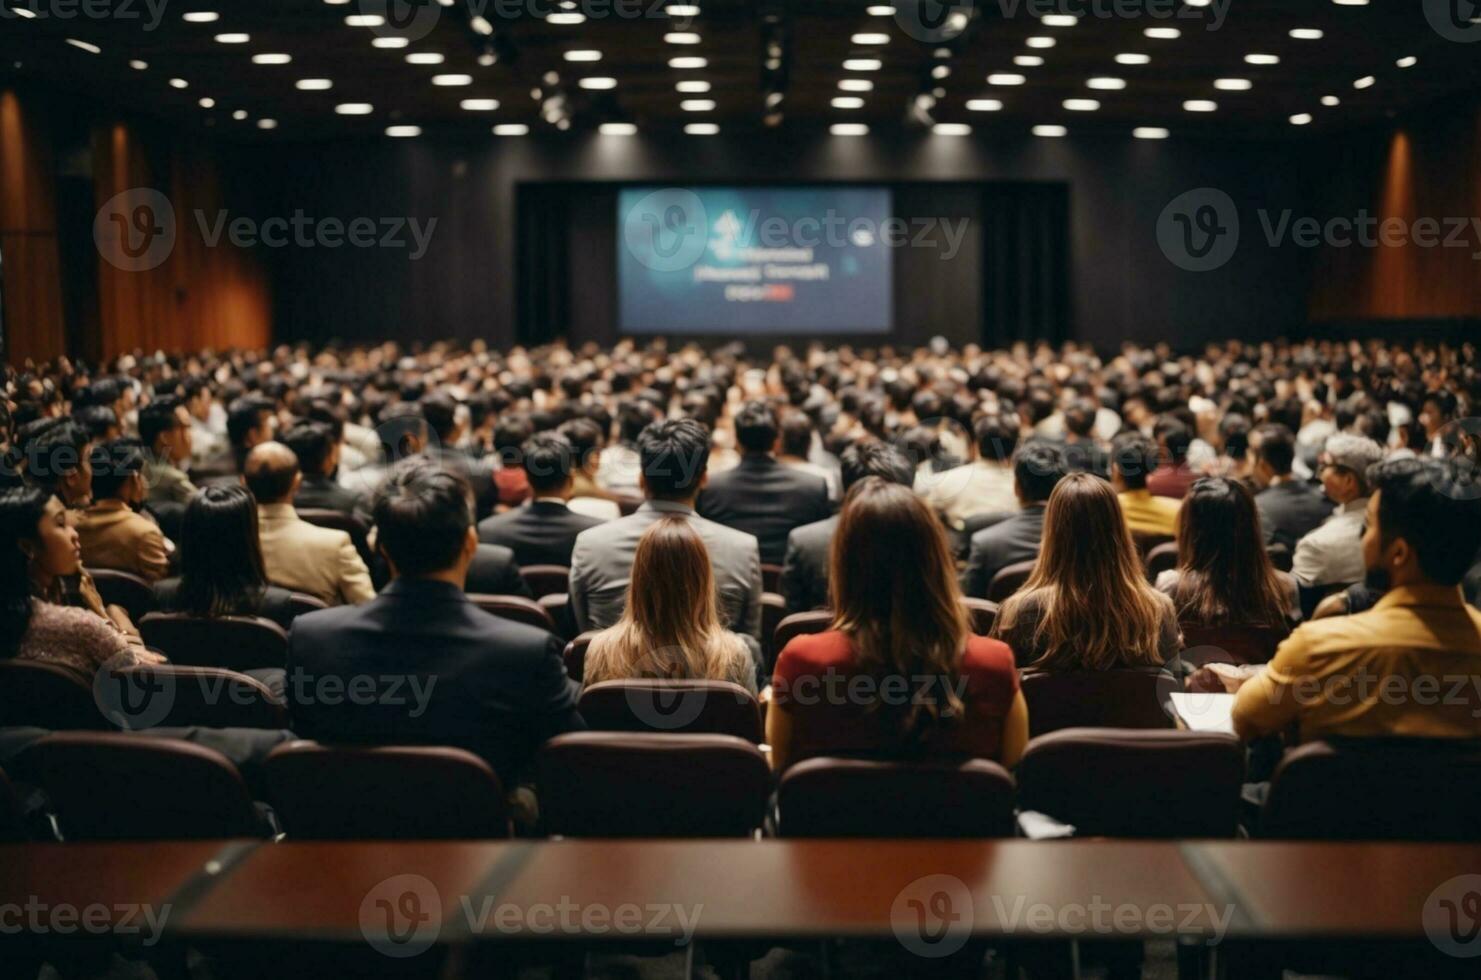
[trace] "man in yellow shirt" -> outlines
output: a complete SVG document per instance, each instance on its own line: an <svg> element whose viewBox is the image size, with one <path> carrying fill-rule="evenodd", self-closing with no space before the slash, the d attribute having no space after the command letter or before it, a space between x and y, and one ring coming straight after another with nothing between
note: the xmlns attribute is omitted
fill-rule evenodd
<svg viewBox="0 0 1481 980"><path fill-rule="evenodd" d="M1239 691L1232 713L1235 731L1245 740L1294 728L1297 741L1339 736L1481 737L1481 612L1465 603L1459 585L1481 547L1481 499L1465 499L1471 487L1457 483L1453 465L1432 459L1401 459L1375 464L1367 475L1375 490L1368 504L1362 547L1369 585L1387 592L1369 612L1314 621L1295 630L1264 668L1215 668L1227 688Z"/></svg>
<svg viewBox="0 0 1481 980"><path fill-rule="evenodd" d="M1148 437L1138 432L1125 432L1113 439L1111 458L1111 478L1129 529L1136 533L1174 536L1181 503L1178 499L1154 495L1147 490L1147 476L1159 466L1158 446Z"/></svg>

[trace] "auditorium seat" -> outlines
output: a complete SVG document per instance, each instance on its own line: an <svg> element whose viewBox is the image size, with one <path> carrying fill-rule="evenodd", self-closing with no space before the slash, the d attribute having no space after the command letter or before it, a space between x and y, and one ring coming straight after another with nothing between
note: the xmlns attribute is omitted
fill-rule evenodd
<svg viewBox="0 0 1481 980"><path fill-rule="evenodd" d="M164 664L130 666L114 672L120 683L130 686L129 704L143 704L146 697L153 695L166 697L168 710L157 718L152 713L130 712L151 721L146 727L185 727L283 729L288 727L287 709L260 680L248 675L219 668ZM125 717L123 727L133 728Z"/></svg>
<svg viewBox="0 0 1481 980"><path fill-rule="evenodd" d="M111 730L111 726L99 710L90 680L72 669L51 664L11 659L0 661L0 727L37 727L56 731L77 730Z"/></svg>
<svg viewBox="0 0 1481 980"><path fill-rule="evenodd" d="M990 581L986 593L986 599L996 603L1001 603L1019 590L1027 580L1033 571L1036 560L1029 560L1008 565L998 570Z"/></svg>
<svg viewBox="0 0 1481 980"><path fill-rule="evenodd" d="M1181 628L1183 633L1183 660L1193 666L1201 666L1207 663L1218 662L1237 664L1266 664L1274 655L1276 649L1290 631L1284 627L1252 626L1200 626L1183 624Z"/></svg>
<svg viewBox="0 0 1481 980"><path fill-rule="evenodd" d="M777 625L774 634L774 646L779 654L795 636L819 633L826 631L834 618L831 610L811 610L791 614L782 619Z"/></svg>
<svg viewBox="0 0 1481 980"><path fill-rule="evenodd" d="M1290 572L1293 564L1293 554L1290 548L1283 543L1275 543L1267 546L1266 550L1274 567L1279 571Z"/></svg>
<svg viewBox="0 0 1481 980"><path fill-rule="evenodd" d="M1146 554L1145 561L1149 581L1155 583L1157 578L1162 572L1172 570L1177 567L1178 549L1176 542L1166 542L1153 548Z"/></svg>
<svg viewBox="0 0 1481 980"><path fill-rule="evenodd" d="M1235 737L1216 733L1099 728L1069 728L1031 739L1015 770L1019 809L1041 812L1075 828L1079 837L1174 838L1231 837L1236 833L1245 762L1243 745Z"/></svg>
<svg viewBox="0 0 1481 980"><path fill-rule="evenodd" d="M24 841L28 836L25 832L22 805L18 792L10 781L4 770L0 768L0 843L12 843Z"/></svg>
<svg viewBox="0 0 1481 980"><path fill-rule="evenodd" d="M783 567L775 564L763 563L761 565L763 591L770 593L780 593L781 589L780 584Z"/></svg>
<svg viewBox="0 0 1481 980"><path fill-rule="evenodd" d="M568 593L569 587L569 568L565 566L534 564L520 567L520 574L537 600L548 595Z"/></svg>
<svg viewBox="0 0 1481 980"><path fill-rule="evenodd" d="M64 840L164 840L270 836L271 828L256 807L241 775L227 758L213 749L179 740L150 738L126 733L68 733L48 735L27 750L40 776L40 782L54 807Z"/></svg>
<svg viewBox="0 0 1481 980"><path fill-rule="evenodd" d="M541 750L538 765L538 789L544 828L553 835L584 837L750 837L762 824L772 777L764 756L754 744L730 735L584 732L563 734L552 739Z"/></svg>
<svg viewBox="0 0 1481 980"><path fill-rule="evenodd" d="M964 596L963 602L967 609L968 613L971 632L980 636L986 636L990 634L996 619L999 609L998 603L989 600Z"/></svg>
<svg viewBox="0 0 1481 980"><path fill-rule="evenodd" d="M509 815L500 779L484 760L465 750L448 747L373 747L327 746L311 741L294 741L274 749L265 762L271 801L288 838L300 840L406 839L472 839L509 837Z"/></svg>
<svg viewBox="0 0 1481 980"><path fill-rule="evenodd" d="M785 599L779 594L772 592L763 592L761 599L761 622L762 650L765 672L769 677L780 649L776 644L776 635L778 626L787 616Z"/></svg>
<svg viewBox="0 0 1481 980"><path fill-rule="evenodd" d="M584 679L584 661L591 641L598 631L587 631L578 635L567 643L563 654L563 658L568 676L580 683Z"/></svg>
<svg viewBox="0 0 1481 980"><path fill-rule="evenodd" d="M93 581L101 598L105 605L117 605L124 609L135 624L147 614L156 608L155 598L151 584L140 576L123 570L96 568L85 569Z"/></svg>
<svg viewBox="0 0 1481 980"><path fill-rule="evenodd" d="M1259 817L1257 835L1266 839L1481 841L1481 741L1426 738L1372 738L1317 741L1288 750L1275 770Z"/></svg>
<svg viewBox="0 0 1481 980"><path fill-rule="evenodd" d="M651 679L642 678L604 681L583 688L577 708L590 729L604 731L731 735L758 744L763 741L761 717L757 699L741 686L728 681Z"/></svg>
<svg viewBox="0 0 1481 980"><path fill-rule="evenodd" d="M802 761L788 768L778 786L779 835L786 837L904 837L947 838L1012 836L1015 830L1013 777L999 763L984 759L934 762L907 762L821 757Z"/></svg>
<svg viewBox="0 0 1481 980"><path fill-rule="evenodd" d="M1114 669L1102 671L1024 671L1021 676L1022 690L1028 709L1031 738L1066 728L1079 727L1153 729L1174 727L1171 717L1162 706L1167 694L1180 688L1170 675L1151 670Z"/></svg>
<svg viewBox="0 0 1481 980"><path fill-rule="evenodd" d="M1135 544L1145 563L1149 558L1151 553L1160 546L1175 542L1175 535L1133 530L1132 535Z"/></svg>
<svg viewBox="0 0 1481 980"><path fill-rule="evenodd" d="M150 613L138 625L145 644L164 653L169 660L177 665L211 667L240 672L256 669L285 667L287 654L287 633L273 621L260 617L245 616L199 617L178 613Z"/></svg>
<svg viewBox="0 0 1481 980"><path fill-rule="evenodd" d="M561 592L540 596L536 601L550 618L556 635L568 640L577 633L568 593Z"/></svg>
<svg viewBox="0 0 1481 980"><path fill-rule="evenodd" d="M556 633L556 625L545 608L535 601L521 596L469 593L467 598L481 609L496 616L542 629L552 633Z"/></svg>
<svg viewBox="0 0 1481 980"><path fill-rule="evenodd" d="M304 614L329 608L325 602L317 597L297 592L290 593L288 605L293 618Z"/></svg>

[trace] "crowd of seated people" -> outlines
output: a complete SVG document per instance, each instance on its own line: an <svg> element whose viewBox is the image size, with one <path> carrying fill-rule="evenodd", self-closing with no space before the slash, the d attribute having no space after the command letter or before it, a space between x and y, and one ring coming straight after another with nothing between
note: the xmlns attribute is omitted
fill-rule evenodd
<svg viewBox="0 0 1481 980"><path fill-rule="evenodd" d="M94 370L70 360L6 370L0 520L0 657L63 663L86 676L107 664L158 662L123 609L102 602L91 573L117 569L153 582L156 607L202 619L258 615L288 628L284 699L293 733L327 742L456 745L482 755L509 788L531 781L533 756L548 737L581 729L581 686L629 678L728 680L760 696L775 769L826 754L988 758L1012 766L1028 742L1030 711L1019 682L1031 672L1175 671L1178 683L1236 692L1234 727L1249 739L1299 726L1300 736L1400 734L1481 738L1481 714L1416 706L1354 710L1285 695L1302 680L1364 671L1411 680L1433 671L1481 677L1481 614L1475 607L1481 532L1477 434L1464 424L1481 394L1475 349L1386 344L1219 344L1195 356L1129 346L1108 359L1075 345L998 351L779 349L771 356L623 343L611 349L305 348L124 357ZM484 610L479 596L533 596L519 566L567 568L565 636ZM312 695L325 681L412 674L425 697L414 712L403 703L331 703ZM772 650L763 609L830 610L825 628ZM1180 665L1181 651L1235 631L1259 634L1226 663ZM831 677L874 687L867 704L798 696ZM576 632L588 633L583 677L568 677L562 650ZM992 625L975 627L971 605L1002 588ZM904 699L882 694L892 679L926 679ZM1160 575L1147 572L1158 544L1176 551ZM294 592L331 608L302 612Z"/></svg>

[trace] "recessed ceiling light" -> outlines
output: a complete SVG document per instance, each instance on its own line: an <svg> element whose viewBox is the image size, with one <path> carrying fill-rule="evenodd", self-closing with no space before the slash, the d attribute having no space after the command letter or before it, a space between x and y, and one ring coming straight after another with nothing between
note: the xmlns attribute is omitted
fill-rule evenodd
<svg viewBox="0 0 1481 980"><path fill-rule="evenodd" d="M1096 90L1123 90L1126 86L1125 80L1118 77L1102 76L1089 78L1086 83L1087 87Z"/></svg>
<svg viewBox="0 0 1481 980"><path fill-rule="evenodd" d="M201 108L210 109L215 107L216 103L213 97L203 97L197 102Z"/></svg>
<svg viewBox="0 0 1481 980"><path fill-rule="evenodd" d="M476 111L480 112L497 110L500 104L497 99L487 98L471 98L460 101L460 108L466 111Z"/></svg>
<svg viewBox="0 0 1481 980"><path fill-rule="evenodd" d="M142 60L135 59L129 62L129 67L135 70L143 71L148 69L148 63Z"/></svg>
<svg viewBox="0 0 1481 980"><path fill-rule="evenodd" d="M232 119L238 121L243 121L248 118L248 114L246 110L237 109L232 114Z"/></svg>
<svg viewBox="0 0 1481 980"><path fill-rule="evenodd" d="M680 101L680 106L681 110L691 112L705 112L715 110L716 103L710 99L688 99Z"/></svg>
<svg viewBox="0 0 1481 980"><path fill-rule="evenodd" d="M1358 79L1353 82L1354 89L1365 89L1373 86L1376 82L1376 78L1370 75Z"/></svg>
<svg viewBox="0 0 1481 980"><path fill-rule="evenodd" d="M386 128L385 135L394 138L412 138L420 136L423 133L421 127L414 125L394 125Z"/></svg>
<svg viewBox="0 0 1481 980"><path fill-rule="evenodd" d="M843 91L862 92L872 91L873 87L873 82L868 79L856 78L846 78L838 81L838 88Z"/></svg>
<svg viewBox="0 0 1481 980"><path fill-rule="evenodd" d="M252 63L262 65L274 65L287 64L291 62L291 56L285 53L261 53L252 56Z"/></svg>
<svg viewBox="0 0 1481 980"><path fill-rule="evenodd" d="M717 135L720 130L718 124L712 123L691 123L685 125L684 132L689 135L696 135L700 136Z"/></svg>
<svg viewBox="0 0 1481 980"><path fill-rule="evenodd" d="M663 39L666 43L678 45L692 45L701 43L701 38L698 33L690 32L672 32L664 35Z"/></svg>
<svg viewBox="0 0 1481 980"><path fill-rule="evenodd" d="M1014 64L1021 67L1041 67L1044 63L1044 58L1036 55L1018 55L1013 58Z"/></svg>
<svg viewBox="0 0 1481 980"><path fill-rule="evenodd" d="M994 73L989 75L985 78L988 84L996 86L1017 86L1025 84L1026 78L1022 74L1010 73Z"/></svg>
<svg viewBox="0 0 1481 980"><path fill-rule="evenodd" d="M250 35L246 33L238 33L223 33L215 35L214 39L217 43L226 44L240 44L250 42Z"/></svg>
<svg viewBox="0 0 1481 980"><path fill-rule="evenodd" d="M1062 104L1065 109L1071 111L1083 112L1088 111L1096 111L1100 109L1101 104L1098 100L1081 98L1071 98L1063 100Z"/></svg>
<svg viewBox="0 0 1481 980"><path fill-rule="evenodd" d="M1217 111L1217 103L1211 100L1196 99L1183 101L1183 107L1185 111L1194 112L1204 112L1204 113Z"/></svg>
<svg viewBox="0 0 1481 980"><path fill-rule="evenodd" d="M701 69L707 67L707 59L703 57L691 56L683 56L670 59L668 63L671 68L678 69Z"/></svg>
<svg viewBox="0 0 1481 980"><path fill-rule="evenodd" d="M1057 42L1053 37L1043 36L1032 36L1027 38L1025 42L1027 47L1038 49L1046 49L1054 47Z"/></svg>
<svg viewBox="0 0 1481 980"><path fill-rule="evenodd" d="M435 52L414 52L406 55L405 59L407 63L419 65L434 65L441 64L446 60L443 54Z"/></svg>
<svg viewBox="0 0 1481 980"><path fill-rule="evenodd" d="M1417 64L1418 60L1416 56L1407 56L1397 60L1396 63L1397 67L1404 69L1410 68Z"/></svg>
<svg viewBox="0 0 1481 980"><path fill-rule="evenodd" d="M220 16L218 12L210 11L193 11L182 14L182 20L191 23L209 23L217 21Z"/></svg>
<svg viewBox="0 0 1481 980"><path fill-rule="evenodd" d="M965 104L966 108L970 111L979 112L993 112L1002 110L1003 104L1000 100L984 98L968 99Z"/></svg>
<svg viewBox="0 0 1481 980"><path fill-rule="evenodd" d="M1252 87L1252 83L1249 79L1239 78L1221 78L1215 80L1214 85L1216 89L1227 91L1249 91Z"/></svg>
<svg viewBox="0 0 1481 980"><path fill-rule="evenodd" d="M362 14L358 15L350 15L345 18L345 22L347 26L372 28L384 26L386 22L384 16L377 14Z"/></svg>
<svg viewBox="0 0 1481 980"><path fill-rule="evenodd" d="M307 91L318 91L327 90L333 87L332 80L325 78L304 78L295 82L295 86L298 90Z"/></svg>
<svg viewBox="0 0 1481 980"><path fill-rule="evenodd" d="M890 40L890 35L882 33L865 32L853 34L850 40L852 44L859 45L881 45L888 44Z"/></svg>
<svg viewBox="0 0 1481 980"><path fill-rule="evenodd" d="M1311 114L1307 113L1298 113L1289 117L1289 121L1292 125L1301 126L1309 124L1312 120Z"/></svg>
<svg viewBox="0 0 1481 980"><path fill-rule="evenodd" d="M458 87L470 85L473 80L471 75L465 74L440 74L435 76L430 80L434 86L445 87Z"/></svg>
<svg viewBox="0 0 1481 980"><path fill-rule="evenodd" d="M270 118L263 118L258 120L256 124L259 129L266 130L273 130L278 127L278 123L276 119Z"/></svg>
<svg viewBox="0 0 1481 980"><path fill-rule="evenodd" d="M896 12L896 7L889 5L883 5L877 4L866 7L866 14L872 16L893 16Z"/></svg>
<svg viewBox="0 0 1481 980"><path fill-rule="evenodd" d="M89 42L71 38L65 38L66 43L91 54L101 54L101 48L96 45Z"/></svg>
<svg viewBox="0 0 1481 980"><path fill-rule="evenodd" d="M581 88L591 90L609 90L617 87L617 81L614 77L598 76L580 78L577 85Z"/></svg>
<svg viewBox="0 0 1481 980"><path fill-rule="evenodd" d="M1369 4L1369 0L1333 0L1333 3L1337 5L1348 6L1365 6Z"/></svg>
<svg viewBox="0 0 1481 980"><path fill-rule="evenodd" d="M36 19L36 13L28 8L22 7L17 7L13 8L5 8L23 19Z"/></svg>
<svg viewBox="0 0 1481 980"><path fill-rule="evenodd" d="M963 136L970 135L972 131L972 127L968 124L962 123L936 123L932 128L932 134L946 136Z"/></svg>
<svg viewBox="0 0 1481 980"><path fill-rule="evenodd" d="M830 134L837 136L863 136L869 134L869 128L866 124L858 123L835 123L830 126Z"/></svg>
<svg viewBox="0 0 1481 980"><path fill-rule="evenodd" d="M601 61L602 54L599 50L584 49L566 51L563 59L569 62L592 62Z"/></svg>
<svg viewBox="0 0 1481 980"><path fill-rule="evenodd" d="M335 106L335 113L342 115L366 115L371 114L374 110L373 105L368 103L342 103Z"/></svg>
<svg viewBox="0 0 1481 980"><path fill-rule="evenodd" d="M1340 98L1333 95L1326 95L1321 98L1321 105L1328 107L1335 107L1340 105Z"/></svg>
<svg viewBox="0 0 1481 980"><path fill-rule="evenodd" d="M529 128L526 124L516 123L497 124L492 128L492 132L496 135L503 136L520 136L525 135L529 132Z"/></svg>
<svg viewBox="0 0 1481 980"><path fill-rule="evenodd" d="M1150 56L1142 53L1120 53L1115 56L1115 60L1118 64L1127 65L1144 65L1150 62Z"/></svg>
<svg viewBox="0 0 1481 980"><path fill-rule="evenodd" d="M547 23L559 26L565 26L578 25L585 22L586 18L584 14L577 12L555 12L548 15L545 19Z"/></svg>
<svg viewBox="0 0 1481 980"><path fill-rule="evenodd" d="M1263 53L1252 53L1246 55L1244 59L1246 63L1253 65L1271 65L1278 64L1280 60L1279 56L1273 54Z"/></svg>
<svg viewBox="0 0 1481 980"><path fill-rule="evenodd" d="M682 93L705 93L710 91L711 87L711 83L704 80L681 80L675 84L676 91Z"/></svg>
<svg viewBox="0 0 1481 980"><path fill-rule="evenodd" d="M684 4L671 4L664 8L666 14L672 17L679 18L695 17L699 15L701 11L700 7L696 5Z"/></svg>
<svg viewBox="0 0 1481 980"><path fill-rule="evenodd" d="M408 47L410 43L409 39L405 37L393 36L378 36L372 39L371 43L373 47L381 49L402 49Z"/></svg>
<svg viewBox="0 0 1481 980"><path fill-rule="evenodd" d="M1051 14L1040 17L1041 23L1048 27L1072 27L1078 25L1079 19L1077 16L1069 14Z"/></svg>
<svg viewBox="0 0 1481 980"><path fill-rule="evenodd" d="M1144 30L1144 35L1149 38L1162 40L1167 39L1178 39L1181 35L1180 30L1176 28L1160 27L1152 27Z"/></svg>
<svg viewBox="0 0 1481 980"><path fill-rule="evenodd" d="M848 59L843 62L843 67L846 70L857 71L876 71L882 69L882 63L879 59L865 58L856 58L854 59Z"/></svg>
<svg viewBox="0 0 1481 980"><path fill-rule="evenodd" d="M1319 40L1323 38L1324 33L1321 29L1309 28L1295 28L1289 31L1289 36L1294 39L1301 40Z"/></svg>
<svg viewBox="0 0 1481 980"><path fill-rule="evenodd" d="M856 110L864 107L865 101L863 98L855 96L839 96L831 99L830 105L834 108L844 110Z"/></svg>
<svg viewBox="0 0 1481 980"><path fill-rule="evenodd" d="M171 78L168 83L171 87L182 90L189 87L188 81L178 77L176 78Z"/></svg>
<svg viewBox="0 0 1481 980"><path fill-rule="evenodd" d="M1138 127L1133 130L1133 136L1139 139L1158 140L1168 138L1170 132L1166 128L1156 127Z"/></svg>
<svg viewBox="0 0 1481 980"><path fill-rule="evenodd" d="M1045 124L1032 127L1032 131L1033 135L1041 137L1054 138L1062 137L1068 134L1065 126L1054 124Z"/></svg>
<svg viewBox="0 0 1481 980"><path fill-rule="evenodd" d="M599 131L602 135L619 136L631 136L637 134L637 125L627 122L609 122L603 123L599 126Z"/></svg>

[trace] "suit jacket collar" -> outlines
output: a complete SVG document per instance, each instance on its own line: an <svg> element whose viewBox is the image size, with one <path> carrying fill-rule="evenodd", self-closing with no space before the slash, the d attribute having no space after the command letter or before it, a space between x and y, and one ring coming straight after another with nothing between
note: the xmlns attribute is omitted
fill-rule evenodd
<svg viewBox="0 0 1481 980"><path fill-rule="evenodd" d="M696 512L688 505L675 501L649 499L639 506L638 512L653 512L692 515Z"/></svg>
<svg viewBox="0 0 1481 980"><path fill-rule="evenodd" d="M546 498L533 500L527 505L531 513L551 515L569 512L569 508L565 502Z"/></svg>
<svg viewBox="0 0 1481 980"><path fill-rule="evenodd" d="M428 579L398 577L387 584L379 594L383 596L399 596L413 598L420 601L447 600L467 602L465 591L450 583Z"/></svg>
<svg viewBox="0 0 1481 980"><path fill-rule="evenodd" d="M260 521L290 521L297 520L298 516L294 507L291 503L258 504Z"/></svg>

